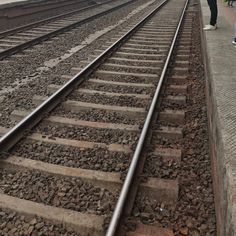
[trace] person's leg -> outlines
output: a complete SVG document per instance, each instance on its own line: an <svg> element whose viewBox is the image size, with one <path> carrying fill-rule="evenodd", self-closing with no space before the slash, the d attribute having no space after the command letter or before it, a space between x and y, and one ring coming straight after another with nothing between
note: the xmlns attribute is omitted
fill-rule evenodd
<svg viewBox="0 0 236 236"><path fill-rule="evenodd" d="M210 24L210 25L214 26L216 25L218 12L217 5L217 0L207 0L208 4L210 8L211 13Z"/></svg>

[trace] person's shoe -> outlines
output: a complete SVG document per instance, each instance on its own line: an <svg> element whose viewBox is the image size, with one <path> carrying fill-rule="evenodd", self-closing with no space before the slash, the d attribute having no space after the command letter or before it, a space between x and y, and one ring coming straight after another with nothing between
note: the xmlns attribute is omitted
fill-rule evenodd
<svg viewBox="0 0 236 236"><path fill-rule="evenodd" d="M235 45L236 45L236 41L232 41L232 44Z"/></svg>
<svg viewBox="0 0 236 236"><path fill-rule="evenodd" d="M212 26L214 25L207 25L202 29L206 31L215 30L217 29L217 26L216 25Z"/></svg>

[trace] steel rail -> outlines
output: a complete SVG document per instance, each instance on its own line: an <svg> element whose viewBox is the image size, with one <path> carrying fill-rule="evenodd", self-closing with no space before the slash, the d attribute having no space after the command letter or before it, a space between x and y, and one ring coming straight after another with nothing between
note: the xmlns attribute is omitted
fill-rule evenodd
<svg viewBox="0 0 236 236"><path fill-rule="evenodd" d="M34 38L31 40L29 40L16 46L5 50L1 52L0 53L0 60L1 60L10 55L19 51L27 48L31 46L41 42L45 40L61 33L63 33L71 29L79 26L95 19L99 17L119 9L127 5L132 3L137 0L131 0L127 2L115 7L105 11L99 13L84 19L68 25L66 26L50 32L41 36ZM111 0L112 3L113 0Z"/></svg>
<svg viewBox="0 0 236 236"><path fill-rule="evenodd" d="M151 104L145 121L144 125L133 156L132 159L128 172L126 177L117 203L111 220L107 231L106 236L113 236L116 234L120 220L125 204L128 200L127 198L129 193L130 188L137 168L140 157L146 138L151 122L160 93L164 79L170 60L176 41L184 16L189 0L186 0L178 25L176 29L176 32L173 38L169 52L162 72Z"/></svg>
<svg viewBox="0 0 236 236"><path fill-rule="evenodd" d="M26 132L33 128L37 123L43 119L45 115L53 109L72 91L86 79L93 71L95 69L109 56L115 51L136 32L151 16L155 14L157 10L161 8L168 0L164 0L163 2L159 4L157 8L147 15L144 19L139 22L131 29L107 49L103 52L88 65L78 73L70 80L41 104L33 111L16 125L0 139L0 154L6 152L11 148L24 136Z"/></svg>
<svg viewBox="0 0 236 236"><path fill-rule="evenodd" d="M35 22L31 23L21 26L8 30L0 32L0 39L7 36L20 32L24 30L29 29L35 26L38 26L44 23L48 23L51 21L60 19L64 17L65 17L78 13L82 12L91 8L93 8L101 5L106 4L113 1L114 0L110 0L104 3L100 3L92 5L88 7L80 8L82 9L75 10L62 14L61 14L51 17Z"/></svg>

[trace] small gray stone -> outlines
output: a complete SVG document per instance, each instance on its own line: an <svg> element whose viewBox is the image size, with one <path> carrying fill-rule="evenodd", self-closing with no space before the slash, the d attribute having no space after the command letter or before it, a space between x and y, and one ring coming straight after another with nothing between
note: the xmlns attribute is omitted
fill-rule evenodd
<svg viewBox="0 0 236 236"><path fill-rule="evenodd" d="M44 223L42 221L41 223L37 223L35 226L36 229L41 229L44 225Z"/></svg>
<svg viewBox="0 0 236 236"><path fill-rule="evenodd" d="M29 223L31 225L35 225L37 223L37 219L36 218L32 219Z"/></svg>

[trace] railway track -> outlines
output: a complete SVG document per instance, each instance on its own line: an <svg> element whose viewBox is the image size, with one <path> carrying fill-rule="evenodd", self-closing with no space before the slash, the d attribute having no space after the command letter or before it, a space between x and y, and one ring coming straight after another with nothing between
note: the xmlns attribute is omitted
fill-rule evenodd
<svg viewBox="0 0 236 236"><path fill-rule="evenodd" d="M63 9L63 10L71 11L78 7L85 6L96 4L96 2L92 1L87 1L83 0L79 1L72 0L68 1L53 1L31 2L25 2L27 3L23 5L11 6L12 5L5 7L0 7L0 11L1 15L4 15L4 17L13 18L17 18L17 17L29 15L38 13L42 13L49 10L54 10L58 14L58 9L64 8ZM88 3L88 5L85 4ZM68 6L68 10L67 9Z"/></svg>
<svg viewBox="0 0 236 236"><path fill-rule="evenodd" d="M69 235L159 235L163 236L178 235L189 235L188 228L182 226L179 222L174 226L180 191L179 182L177 178L183 156L184 131L188 96L189 62L192 34L192 23L195 16L193 12L186 13L186 6L188 10L188 1L169 0L164 2L128 32L122 32L109 42L110 47L104 51L100 50L96 51L89 61L83 62L70 70L76 76L65 75L55 84L49 85L47 94L35 95L34 100L37 107L34 111L14 111L12 117L20 122L9 131L1 126L0 133L5 134L0 140L0 148L3 158L0 165L3 169L0 181L0 210L6 219L14 219L13 221L22 221L26 232L62 232ZM20 213L27 214L29 218L23 219ZM51 220L56 223L49 230ZM7 229L6 225L0 226L1 229ZM158 220L160 224L152 224Z"/></svg>
<svg viewBox="0 0 236 236"><path fill-rule="evenodd" d="M1 60L7 57L31 46L39 43L57 35L65 32L88 22L94 19L109 13L127 5L134 1L125 0L121 2L119 1L112 1L110 0L105 2L90 6L83 9L76 10L36 22L9 30L0 33L0 60Z"/></svg>
<svg viewBox="0 0 236 236"><path fill-rule="evenodd" d="M68 12L97 4L95 1L91 0L87 1L83 0L79 1L73 0L67 1L51 1L29 2L25 2L22 6L21 3L11 6L13 5L7 6L0 6L0 19L1 17L0 26L0 30L3 31L7 30L24 25L37 21Z"/></svg>

